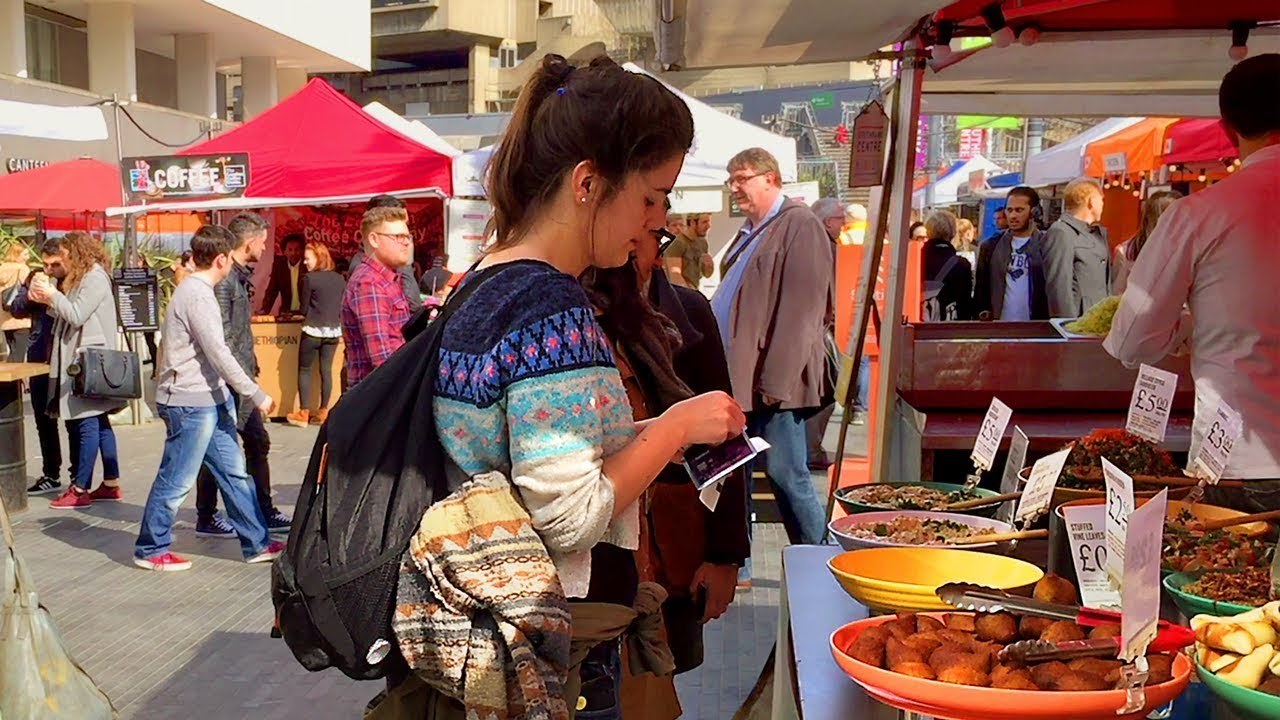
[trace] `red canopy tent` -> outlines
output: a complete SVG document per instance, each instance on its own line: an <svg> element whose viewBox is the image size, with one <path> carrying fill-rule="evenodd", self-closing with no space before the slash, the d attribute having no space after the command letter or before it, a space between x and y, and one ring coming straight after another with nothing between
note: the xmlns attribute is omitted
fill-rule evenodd
<svg viewBox="0 0 1280 720"><path fill-rule="evenodd" d="M1163 162L1170 165L1211 163L1237 157L1238 151L1231 143L1221 125L1220 121L1215 119L1185 119L1168 128L1165 133Z"/></svg>
<svg viewBox="0 0 1280 720"><path fill-rule="evenodd" d="M0 210L55 212L103 212L109 207L119 205L122 198L120 170L115 166L93 159L83 158L50 164L46 166L0 177Z"/></svg>
<svg viewBox="0 0 1280 720"><path fill-rule="evenodd" d="M389 193L405 197L443 197L451 194L451 159L415 141L377 120L321 79L314 79L303 89L247 123L206 142L184 149L179 155L248 153L250 164L250 182L243 197L201 202L167 202L112 210L113 214L146 210L235 208L327 204L358 202L376 194Z"/></svg>

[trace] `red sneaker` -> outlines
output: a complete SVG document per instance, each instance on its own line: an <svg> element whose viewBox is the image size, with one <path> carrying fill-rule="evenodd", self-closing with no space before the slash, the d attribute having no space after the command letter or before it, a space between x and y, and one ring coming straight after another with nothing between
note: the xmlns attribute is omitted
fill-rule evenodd
<svg viewBox="0 0 1280 720"><path fill-rule="evenodd" d="M192 564L190 560L170 552L146 558L134 558L134 564L141 568L154 571L167 572L185 571L191 568Z"/></svg>
<svg viewBox="0 0 1280 720"><path fill-rule="evenodd" d="M74 488L69 488L66 492L50 503L51 509L77 509L91 506L93 501L89 493L80 491Z"/></svg>
<svg viewBox="0 0 1280 720"><path fill-rule="evenodd" d="M119 502L123 500L123 494L122 489L119 485L113 486L108 486L103 484L88 494L92 501L96 501Z"/></svg>
<svg viewBox="0 0 1280 720"><path fill-rule="evenodd" d="M280 541L272 541L264 550L256 555L246 558L246 563L252 564L263 563L268 563L272 561L282 554L286 547L285 543Z"/></svg>

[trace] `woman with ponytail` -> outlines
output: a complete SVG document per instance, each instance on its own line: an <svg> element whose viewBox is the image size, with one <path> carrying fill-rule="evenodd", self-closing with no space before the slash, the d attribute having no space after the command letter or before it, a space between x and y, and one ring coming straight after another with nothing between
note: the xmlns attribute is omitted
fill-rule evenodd
<svg viewBox="0 0 1280 720"><path fill-rule="evenodd" d="M456 310L444 329L434 407L443 449L468 477L497 470L509 476L556 568L559 583L572 605L574 641L592 634L592 609L602 605L634 605L639 584L634 551L639 545L639 500L656 476L690 444L718 444L744 431L745 415L728 394L716 392L684 398L644 424L636 423L609 343L579 279L589 269L625 266L638 243L665 223L665 204L693 138L693 120L685 104L656 79L627 71L604 57L577 68L558 55L545 57L523 89L486 173L487 196L494 209L491 246L478 265L486 277ZM565 678L568 707L582 718L617 718L617 632L598 643L580 683L576 671Z"/></svg>

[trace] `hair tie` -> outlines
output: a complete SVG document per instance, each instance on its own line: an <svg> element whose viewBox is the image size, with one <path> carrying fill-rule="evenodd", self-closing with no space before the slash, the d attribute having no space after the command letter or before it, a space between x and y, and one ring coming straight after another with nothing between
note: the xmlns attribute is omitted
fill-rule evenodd
<svg viewBox="0 0 1280 720"><path fill-rule="evenodd" d="M556 94L562 96L566 94L566 90L564 87L560 87L556 89Z"/></svg>

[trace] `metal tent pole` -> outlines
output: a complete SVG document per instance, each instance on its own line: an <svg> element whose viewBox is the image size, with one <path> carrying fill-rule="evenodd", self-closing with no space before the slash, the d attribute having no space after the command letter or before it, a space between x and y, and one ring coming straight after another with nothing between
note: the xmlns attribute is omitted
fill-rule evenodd
<svg viewBox="0 0 1280 720"><path fill-rule="evenodd" d="M879 416L873 426L876 432L871 440L872 467L871 476L872 481L888 482L892 461L892 420L895 414L901 320L904 315L904 297L909 244L906 239L910 216L917 133L924 73L925 57L914 52L920 48L917 40L906 42L899 89L901 96L895 105L896 121L902 130L897 137L892 183L885 191L892 193L887 229L893 253L889 268L888 284L883 315L883 331L878 338L880 350L880 368L874 406Z"/></svg>

